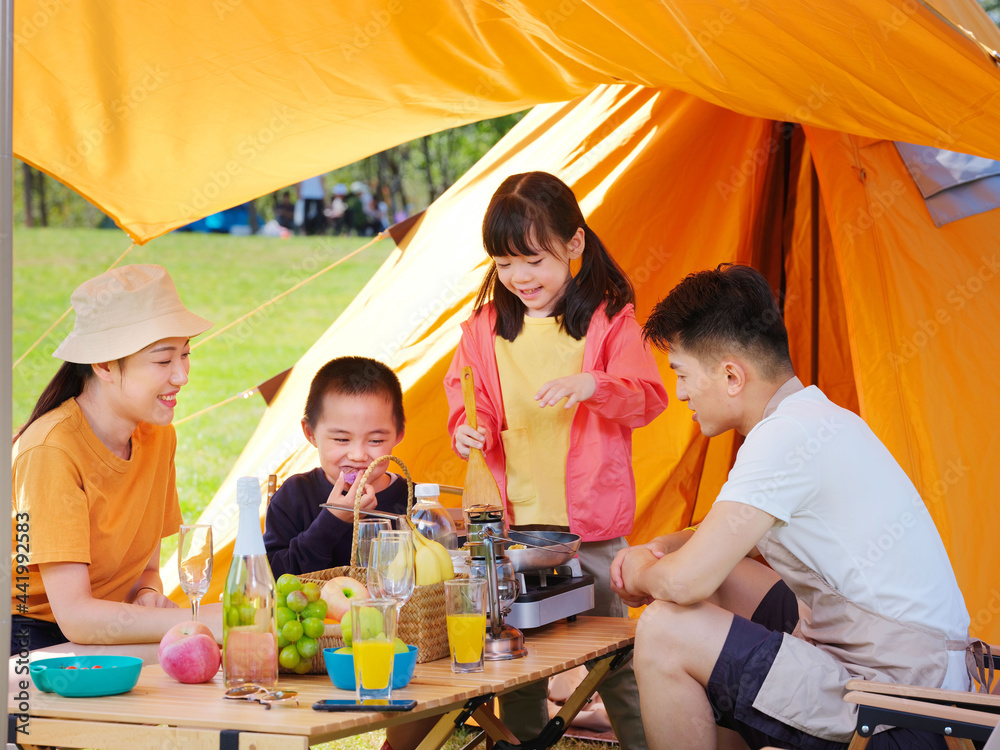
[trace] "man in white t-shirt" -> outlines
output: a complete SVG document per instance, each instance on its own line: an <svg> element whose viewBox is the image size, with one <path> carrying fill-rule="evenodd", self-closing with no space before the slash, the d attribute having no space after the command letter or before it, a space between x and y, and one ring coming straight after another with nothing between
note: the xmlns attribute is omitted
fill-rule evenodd
<svg viewBox="0 0 1000 750"><path fill-rule="evenodd" d="M304 203L303 224L303 229L306 235L325 234L326 218L324 212L325 194L325 178L323 174L298 182L298 199Z"/></svg>
<svg viewBox="0 0 1000 750"><path fill-rule="evenodd" d="M677 372L677 397L687 403L706 437L735 429L746 437L725 485L699 528L671 534L621 552L612 565L612 586L630 606L648 605L637 625L635 664L645 729L650 748L715 748L717 725L737 731L750 747L775 746L826 750L845 747L855 727L856 707L843 701L845 683L854 677L962 690L970 688L964 659L970 619L941 539L913 483L860 417L831 403L816 386L804 387L792 370L785 327L773 294L764 277L750 267L724 264L715 270L689 275L658 304L644 327L648 340L669 352L670 367ZM872 737L871 749L945 747L939 735L894 728ZM759 552L770 567L748 557Z"/></svg>

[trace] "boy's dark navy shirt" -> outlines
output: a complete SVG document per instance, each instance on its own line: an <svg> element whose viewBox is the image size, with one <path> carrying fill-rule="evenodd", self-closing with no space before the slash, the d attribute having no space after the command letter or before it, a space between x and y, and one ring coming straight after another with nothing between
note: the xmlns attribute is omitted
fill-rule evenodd
<svg viewBox="0 0 1000 750"><path fill-rule="evenodd" d="M289 477L274 495L266 512L264 542L269 562L275 578L285 573L303 574L349 564L353 533L353 523L340 520L319 505L327 502L333 487L320 466L311 471ZM393 475L393 480L387 488L376 494L378 510L401 514L406 512L407 494L407 482L401 477Z"/></svg>

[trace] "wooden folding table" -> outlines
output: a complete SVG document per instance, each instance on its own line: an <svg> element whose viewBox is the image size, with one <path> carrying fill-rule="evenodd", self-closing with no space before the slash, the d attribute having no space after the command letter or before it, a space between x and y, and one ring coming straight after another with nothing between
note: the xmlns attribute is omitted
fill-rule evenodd
<svg viewBox="0 0 1000 750"><path fill-rule="evenodd" d="M486 663L484 673L453 674L448 659L418 665L410 685L392 695L417 701L415 710L403 713L331 713L312 710L312 703L323 698L352 698L354 693L335 689L327 676L281 676L281 687L299 692L299 706L266 708L259 704L224 700L221 674L201 685L183 685L166 676L159 666L144 667L137 686L127 694L96 698L67 698L30 688L26 723L18 720L17 681L25 676L10 675L9 732L14 726L28 730L16 733L19 744L112 750L304 750L312 745L436 715L441 717L421 746L421 750L439 747L471 714L491 739L516 742L492 711L490 698L591 661L595 668L560 713L563 727L587 700L604 674L631 654L636 621L618 618L580 617L574 622L561 621L526 633L527 656L520 659Z"/></svg>

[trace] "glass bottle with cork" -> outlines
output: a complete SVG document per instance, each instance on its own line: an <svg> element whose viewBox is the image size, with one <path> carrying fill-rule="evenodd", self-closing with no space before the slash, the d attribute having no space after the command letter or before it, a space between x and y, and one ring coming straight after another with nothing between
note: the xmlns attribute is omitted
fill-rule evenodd
<svg viewBox="0 0 1000 750"><path fill-rule="evenodd" d="M226 689L248 683L273 690L278 681L276 593L275 581L266 556L260 520L261 487L255 477L240 477L237 482L237 502L239 510L239 522L232 561L224 588L224 621L223 670Z"/></svg>

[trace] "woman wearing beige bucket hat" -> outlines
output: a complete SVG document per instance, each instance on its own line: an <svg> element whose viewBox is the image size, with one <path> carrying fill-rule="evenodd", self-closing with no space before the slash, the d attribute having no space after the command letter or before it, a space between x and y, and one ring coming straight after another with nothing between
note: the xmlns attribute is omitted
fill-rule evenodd
<svg viewBox="0 0 1000 750"><path fill-rule="evenodd" d="M12 592L12 653L73 641L73 651L86 651L76 644L156 643L172 625L190 618L190 610L179 609L162 594L159 564L161 538L175 534L182 520L176 490L174 460L176 437L172 423L179 390L188 382L190 338L206 331L212 324L184 308L167 270L157 265L130 265L111 270L78 286L71 297L76 316L74 328L53 355L65 361L42 394L26 424L15 437L13 451L13 492L15 533L25 533L12 558L16 586ZM202 619L221 639L221 607L205 604Z"/></svg>

